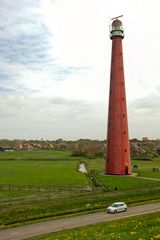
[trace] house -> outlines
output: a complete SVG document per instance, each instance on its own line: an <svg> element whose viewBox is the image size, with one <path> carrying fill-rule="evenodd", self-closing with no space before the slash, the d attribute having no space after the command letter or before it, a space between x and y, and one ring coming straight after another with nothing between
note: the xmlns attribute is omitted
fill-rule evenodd
<svg viewBox="0 0 160 240"><path fill-rule="evenodd" d="M0 151L3 152L14 151L14 149L12 147L8 146L0 146Z"/></svg>
<svg viewBox="0 0 160 240"><path fill-rule="evenodd" d="M22 144L18 143L14 143L12 147L14 150L22 150L23 148Z"/></svg>

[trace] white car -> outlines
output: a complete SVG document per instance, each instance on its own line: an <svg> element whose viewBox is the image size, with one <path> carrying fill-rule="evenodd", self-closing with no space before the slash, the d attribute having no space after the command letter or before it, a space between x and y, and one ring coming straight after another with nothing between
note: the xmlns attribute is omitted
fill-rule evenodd
<svg viewBox="0 0 160 240"><path fill-rule="evenodd" d="M127 211L127 205L123 202L116 202L114 203L110 206L107 208L107 213L115 213L125 211Z"/></svg>

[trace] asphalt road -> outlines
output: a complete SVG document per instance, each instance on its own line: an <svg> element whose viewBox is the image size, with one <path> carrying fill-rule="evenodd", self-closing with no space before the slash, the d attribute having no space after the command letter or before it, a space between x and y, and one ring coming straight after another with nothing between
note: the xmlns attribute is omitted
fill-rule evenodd
<svg viewBox="0 0 160 240"><path fill-rule="evenodd" d="M132 216L140 215L148 213L156 212L160 211L160 202L156 203L155 203L137 206L131 207L129 207L127 212L120 213L114 214L108 214L104 212L96 213L73 217L55 220L48 221L34 224L27 225L19 227L12 228L0 231L0 240L20 240L39 235L46 234L53 232L61 231L61 230L74 228L77 227L84 226L97 223L110 221L112 220L131 217Z"/></svg>

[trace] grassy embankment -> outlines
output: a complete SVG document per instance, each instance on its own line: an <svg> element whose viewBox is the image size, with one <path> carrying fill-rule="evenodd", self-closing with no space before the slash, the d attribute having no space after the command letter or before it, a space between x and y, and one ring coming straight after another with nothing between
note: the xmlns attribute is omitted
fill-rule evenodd
<svg viewBox="0 0 160 240"><path fill-rule="evenodd" d="M59 232L46 235L32 238L26 240L68 240L66 239L75 240L106 240L104 239L111 240L117 240L115 239L124 240L159 240L160 238L160 212L158 213L148 214L146 215L128 218L128 219L117 220L109 222L92 225L69 230L66 230Z"/></svg>

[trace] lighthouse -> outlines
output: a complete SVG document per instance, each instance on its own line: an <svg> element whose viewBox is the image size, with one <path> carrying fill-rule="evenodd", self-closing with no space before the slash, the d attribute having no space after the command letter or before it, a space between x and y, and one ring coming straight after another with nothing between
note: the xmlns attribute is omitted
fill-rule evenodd
<svg viewBox="0 0 160 240"><path fill-rule="evenodd" d="M117 17L113 19L110 29L110 38L112 41L111 66L110 75L109 102L108 107L108 117L107 140L107 145L105 173L113 175L130 175L131 173L130 148L128 132L128 127L127 110L126 101L125 84L124 71L123 56L122 41L124 37L124 31L122 23Z"/></svg>

